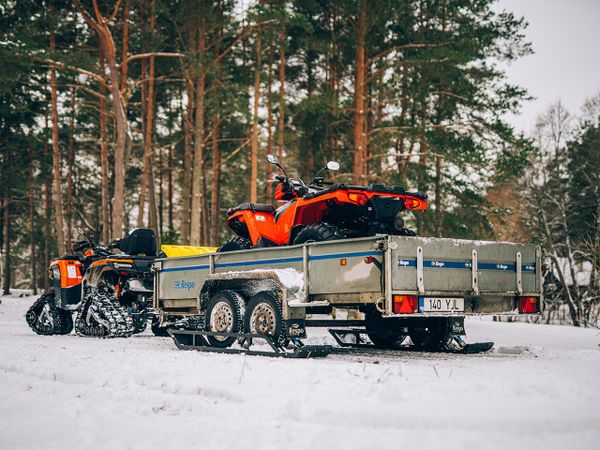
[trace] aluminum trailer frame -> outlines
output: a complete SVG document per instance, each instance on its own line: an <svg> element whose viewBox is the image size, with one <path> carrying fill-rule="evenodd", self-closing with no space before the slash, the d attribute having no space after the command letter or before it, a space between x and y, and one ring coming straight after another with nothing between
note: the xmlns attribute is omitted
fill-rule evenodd
<svg viewBox="0 0 600 450"><path fill-rule="evenodd" d="M379 235L370 237L265 248L175 258L159 259L154 263L155 283L154 307L160 315L161 323L168 323L184 316L202 316L208 298L218 289L234 289L246 298L262 290L280 290L283 316L286 321L305 321L307 313L316 313L332 307L361 308L370 305L377 308L383 318L462 317L475 314L517 314L517 296L532 296L538 298L540 310L542 305L541 249L534 245L472 240ZM393 300L395 295L412 295L419 297L464 298L464 312L426 312L421 310L408 314L394 313ZM280 269L293 269L301 279L291 287Z"/></svg>

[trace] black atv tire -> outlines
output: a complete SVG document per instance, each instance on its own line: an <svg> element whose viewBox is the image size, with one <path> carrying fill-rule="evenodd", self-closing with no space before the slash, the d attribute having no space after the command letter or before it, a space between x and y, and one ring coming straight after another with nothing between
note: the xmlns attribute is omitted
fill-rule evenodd
<svg viewBox="0 0 600 450"><path fill-rule="evenodd" d="M75 326L76 333L80 336L85 337L103 337L107 338L120 337L130 337L134 332L133 320L131 316L122 306L115 302L114 294L105 292L97 292L88 296L78 314L76 319Z"/></svg>
<svg viewBox="0 0 600 450"><path fill-rule="evenodd" d="M54 290L51 289L40 296L29 309L26 314L26 320L31 329L37 334L42 335L65 335L70 333L73 329L73 321L71 311L60 309L55 306L55 297Z"/></svg>
<svg viewBox="0 0 600 450"><path fill-rule="evenodd" d="M246 306L244 317L244 330L247 333L271 335L275 344L281 347L287 345L287 340L285 324L283 318L281 301L277 293L273 291L263 291L255 295L251 298Z"/></svg>
<svg viewBox="0 0 600 450"><path fill-rule="evenodd" d="M308 225L300 231L294 240L293 244L301 244L309 242L316 242L334 240L343 239L347 236L336 226L324 222L322 223L315 223Z"/></svg>
<svg viewBox="0 0 600 450"><path fill-rule="evenodd" d="M208 302L206 306L205 325L205 331L229 333L241 333L243 326L243 320L245 308L244 300L240 295L233 291L229 290L224 290L216 293ZM207 341L214 347L225 348L229 347L236 341L236 337L228 336L207 336Z"/></svg>
<svg viewBox="0 0 600 450"><path fill-rule="evenodd" d="M221 246L217 251L220 252L224 252L241 250L248 249L252 248L252 242L247 238L239 236L235 236L224 243Z"/></svg>

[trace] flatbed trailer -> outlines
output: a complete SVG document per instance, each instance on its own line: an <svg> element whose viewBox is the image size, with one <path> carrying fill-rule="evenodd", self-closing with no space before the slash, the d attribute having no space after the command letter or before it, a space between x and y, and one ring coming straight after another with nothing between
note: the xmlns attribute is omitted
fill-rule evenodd
<svg viewBox="0 0 600 450"><path fill-rule="evenodd" d="M534 245L499 242L438 238L378 235L370 237L245 250L157 260L155 264L154 307L159 314L161 325L182 328L199 333L232 333L231 339L202 336L205 347L229 347L235 340L232 334L264 332L275 336L277 346L306 337L306 328L311 326L346 327L349 336L366 333L374 344L383 347L396 345L408 335L415 345L446 348L449 341L465 334L464 317L469 315L532 314L542 312L541 249ZM316 315L331 314L334 308L356 310L352 320L318 319ZM221 298L219 311L215 311L215 297Z"/></svg>

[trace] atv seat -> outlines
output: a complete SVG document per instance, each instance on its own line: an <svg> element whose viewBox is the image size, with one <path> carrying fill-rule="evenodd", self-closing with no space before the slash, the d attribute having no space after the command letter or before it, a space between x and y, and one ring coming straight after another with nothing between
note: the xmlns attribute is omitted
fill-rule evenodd
<svg viewBox="0 0 600 450"><path fill-rule="evenodd" d="M268 204L256 203L245 202L240 204L235 207L228 209L227 214L229 216L239 211L246 210L250 210L253 212L262 212L270 214L275 214L275 209L272 205Z"/></svg>
<svg viewBox="0 0 600 450"><path fill-rule="evenodd" d="M135 255L144 255L153 257L156 256L157 246L154 231L150 229L138 228L133 230L125 237L116 241L113 245L119 248L123 253L134 256Z"/></svg>

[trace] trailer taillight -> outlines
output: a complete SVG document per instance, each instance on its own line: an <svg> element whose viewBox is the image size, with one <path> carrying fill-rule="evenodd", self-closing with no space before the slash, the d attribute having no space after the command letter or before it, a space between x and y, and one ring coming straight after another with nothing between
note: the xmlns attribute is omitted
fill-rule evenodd
<svg viewBox="0 0 600 450"><path fill-rule="evenodd" d="M518 305L518 312L521 314L531 314L540 312L539 298L532 296L525 296L523 297L517 297Z"/></svg>
<svg viewBox="0 0 600 450"><path fill-rule="evenodd" d="M417 297L412 295L393 295L392 310L394 314L414 314L417 310Z"/></svg>

